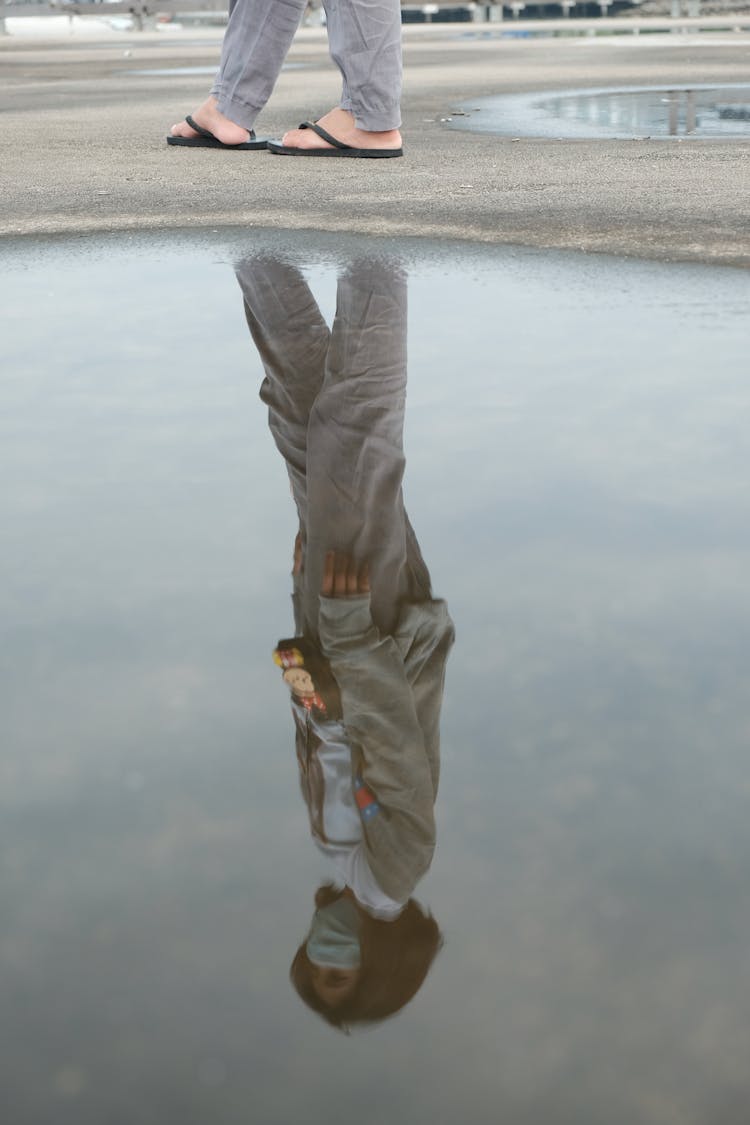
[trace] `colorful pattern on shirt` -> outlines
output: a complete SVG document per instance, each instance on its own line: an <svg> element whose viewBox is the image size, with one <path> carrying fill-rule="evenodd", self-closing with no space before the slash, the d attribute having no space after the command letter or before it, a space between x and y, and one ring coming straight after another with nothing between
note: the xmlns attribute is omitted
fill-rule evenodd
<svg viewBox="0 0 750 1125"><path fill-rule="evenodd" d="M315 708L324 714L327 710L325 702L318 692L314 692L312 696L303 697L295 694L295 699L305 707L307 711L311 712Z"/></svg>
<svg viewBox="0 0 750 1125"><path fill-rule="evenodd" d="M355 800L363 820L367 821L373 818L380 811L380 807L372 791L366 786L361 777L357 777L354 782L354 790Z"/></svg>
<svg viewBox="0 0 750 1125"><path fill-rule="evenodd" d="M296 648L290 649L276 649L273 654L273 659L275 664L285 670L296 667L304 667L304 659L301 652Z"/></svg>

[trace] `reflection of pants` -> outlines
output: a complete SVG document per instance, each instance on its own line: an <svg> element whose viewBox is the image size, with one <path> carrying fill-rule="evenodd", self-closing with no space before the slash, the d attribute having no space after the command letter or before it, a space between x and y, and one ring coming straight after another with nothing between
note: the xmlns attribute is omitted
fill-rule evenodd
<svg viewBox="0 0 750 1125"><path fill-rule="evenodd" d="M322 0L326 13L331 57L342 73L343 87L340 107L353 112L357 126L366 130L381 131L398 128L400 124L401 62L401 25L400 0ZM221 112L237 124L250 129L270 96L305 8L306 0L230 0L229 20L223 43L220 68L212 90Z"/></svg>
<svg viewBox="0 0 750 1125"><path fill-rule="evenodd" d="M393 632L402 601L417 602L430 598L430 579L404 508L401 484L404 470L403 431L406 384L406 279L401 272L381 261L355 263L339 278L336 316L330 332L305 282L296 268L274 261L256 259L243 262L236 271L244 294L247 319L266 372L260 396L269 408L269 422L276 444L286 461L299 516L304 563L301 585L301 616L297 628L317 640L318 602L326 550L336 549L370 565L372 619L383 634Z"/></svg>

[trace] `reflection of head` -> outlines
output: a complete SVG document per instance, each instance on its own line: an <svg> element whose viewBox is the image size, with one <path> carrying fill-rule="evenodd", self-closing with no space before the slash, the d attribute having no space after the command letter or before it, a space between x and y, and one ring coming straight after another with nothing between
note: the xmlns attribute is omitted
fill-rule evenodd
<svg viewBox="0 0 750 1125"><path fill-rule="evenodd" d="M298 949L291 966L290 977L297 992L305 1003L334 1027L345 1030L352 1026L378 1022L396 1013L412 999L421 986L442 943L442 936L435 920L411 898L396 920L384 921L373 918L363 910L358 910L360 961L358 968L347 975L345 970L326 974L321 988L321 969L312 963L308 954L308 938ZM330 885L324 885L316 892L315 901L318 912L340 901L345 893Z"/></svg>

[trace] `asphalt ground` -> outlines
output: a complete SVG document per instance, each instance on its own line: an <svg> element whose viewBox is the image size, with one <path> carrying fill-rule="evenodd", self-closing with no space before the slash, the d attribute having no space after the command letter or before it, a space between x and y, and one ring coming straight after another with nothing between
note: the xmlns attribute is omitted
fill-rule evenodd
<svg viewBox="0 0 750 1125"><path fill-rule="evenodd" d="M502 137L456 131L444 120L456 106L489 94L584 87L748 82L750 34L732 33L517 39L466 34L470 27L405 27L404 160L376 161L293 159L267 154L172 148L164 143L168 127L204 98L211 79L204 75L158 77L128 73L143 69L213 66L219 57L220 29L134 33L52 40L9 38L0 41L1 235L238 225L455 238L746 266L750 265L750 143L719 140L568 140ZM301 29L272 98L257 125L258 133L275 136L335 104L339 87L322 29Z"/></svg>

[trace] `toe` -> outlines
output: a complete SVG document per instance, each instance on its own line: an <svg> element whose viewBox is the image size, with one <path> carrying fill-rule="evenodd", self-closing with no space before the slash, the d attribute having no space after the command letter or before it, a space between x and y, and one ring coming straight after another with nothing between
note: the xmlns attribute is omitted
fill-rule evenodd
<svg viewBox="0 0 750 1125"><path fill-rule="evenodd" d="M186 121L182 121L173 125L170 130L172 135L178 137L190 138L198 135L195 131L189 126Z"/></svg>

